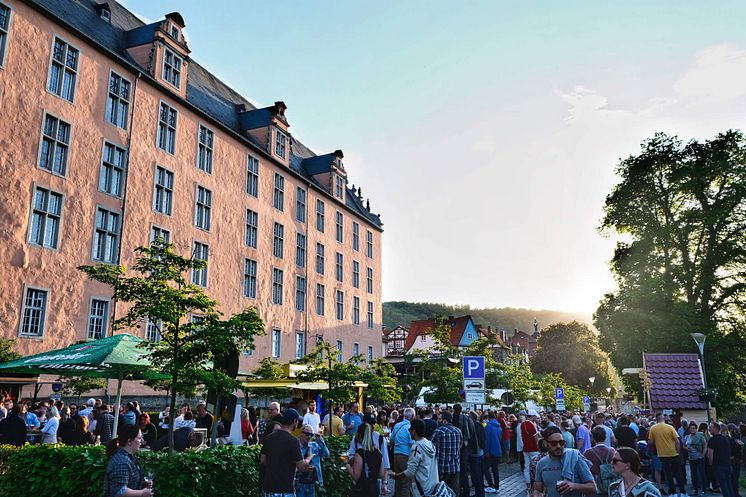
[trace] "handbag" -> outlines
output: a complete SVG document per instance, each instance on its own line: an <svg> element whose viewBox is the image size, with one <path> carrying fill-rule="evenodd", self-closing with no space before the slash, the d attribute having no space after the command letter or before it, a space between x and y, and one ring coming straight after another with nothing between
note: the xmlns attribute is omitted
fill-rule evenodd
<svg viewBox="0 0 746 497"><path fill-rule="evenodd" d="M425 494L425 493L415 475L414 481L421 497L455 497L455 494L451 488L446 485L444 481L439 481L435 486L431 494Z"/></svg>

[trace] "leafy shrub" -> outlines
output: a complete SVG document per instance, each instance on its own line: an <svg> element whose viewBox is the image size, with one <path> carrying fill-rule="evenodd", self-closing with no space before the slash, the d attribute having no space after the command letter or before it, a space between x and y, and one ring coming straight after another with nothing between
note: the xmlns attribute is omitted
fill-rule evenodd
<svg viewBox="0 0 746 497"><path fill-rule="evenodd" d="M188 451L174 454L173 458L169 458L167 452L138 452L137 457L144 471L154 473L155 494L159 497L202 497L212 495L247 497L260 497L258 465L260 446L219 447L197 451ZM104 446L90 446L70 447L59 444L55 445L30 445L20 448L0 445L0 495L14 495L22 488L24 494L57 494L61 492L78 497L101 497L107 462ZM328 459L321 459L325 486L318 491L319 497L329 497L348 494L351 482L339 456L346 453L350 442L350 437L335 437L326 439L331 455Z"/></svg>

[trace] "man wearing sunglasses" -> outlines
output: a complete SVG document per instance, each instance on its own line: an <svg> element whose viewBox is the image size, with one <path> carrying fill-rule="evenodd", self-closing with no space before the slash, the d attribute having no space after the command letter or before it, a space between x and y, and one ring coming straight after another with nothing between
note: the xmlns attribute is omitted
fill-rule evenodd
<svg viewBox="0 0 746 497"><path fill-rule="evenodd" d="M548 427L541 433L548 449L548 456L541 459L536 466L535 481L533 489L535 497L539 497L546 494L550 497L580 497L584 494L597 494L597 489L593 476L586 461L576 449L565 449L565 441L559 428L555 427Z"/></svg>
<svg viewBox="0 0 746 497"><path fill-rule="evenodd" d="M320 460L321 457L329 457L330 454L323 438L315 433L313 426L309 424L304 424L301 429L299 439L301 450L301 454L306 461L310 458L310 467L308 471L296 471L296 497L314 497L315 493L315 482L323 487L323 477Z"/></svg>

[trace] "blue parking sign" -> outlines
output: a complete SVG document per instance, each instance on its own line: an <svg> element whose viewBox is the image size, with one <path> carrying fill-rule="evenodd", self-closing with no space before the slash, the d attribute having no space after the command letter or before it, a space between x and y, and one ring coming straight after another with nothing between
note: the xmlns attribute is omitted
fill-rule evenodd
<svg viewBox="0 0 746 497"><path fill-rule="evenodd" d="M555 397L557 400L566 398L565 397L565 393L564 388L558 388L555 388Z"/></svg>
<svg viewBox="0 0 746 497"><path fill-rule="evenodd" d="M482 356L465 356L463 359L463 379L468 380L475 379L484 380L485 376L485 358Z"/></svg>

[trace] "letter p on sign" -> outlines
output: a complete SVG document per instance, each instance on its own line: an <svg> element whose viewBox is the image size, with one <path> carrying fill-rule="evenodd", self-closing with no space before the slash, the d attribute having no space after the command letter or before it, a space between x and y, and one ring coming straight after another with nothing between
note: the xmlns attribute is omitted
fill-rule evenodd
<svg viewBox="0 0 746 497"><path fill-rule="evenodd" d="M464 379L479 379L484 380L485 376L485 366L484 357L480 356L467 356L463 358L463 375Z"/></svg>

